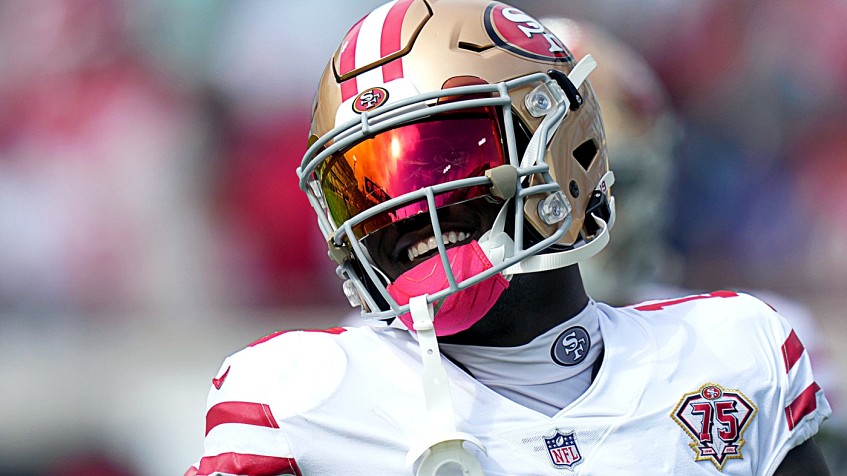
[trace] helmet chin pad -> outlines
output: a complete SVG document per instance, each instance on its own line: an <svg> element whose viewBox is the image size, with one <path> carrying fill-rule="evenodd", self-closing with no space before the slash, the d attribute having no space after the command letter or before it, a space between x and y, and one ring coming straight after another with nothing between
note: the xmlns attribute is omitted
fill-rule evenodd
<svg viewBox="0 0 847 476"><path fill-rule="evenodd" d="M498 273L482 281L448 296L436 308L434 323L435 331L437 336L451 335L466 330L483 318L509 285L508 280ZM407 304L412 297L435 293L450 286L440 255L436 254L403 274L387 287L388 292L401 306ZM446 250L449 264L458 284L490 269L493 265L476 240L467 244ZM398 317L408 329L413 330L413 323L411 312Z"/></svg>

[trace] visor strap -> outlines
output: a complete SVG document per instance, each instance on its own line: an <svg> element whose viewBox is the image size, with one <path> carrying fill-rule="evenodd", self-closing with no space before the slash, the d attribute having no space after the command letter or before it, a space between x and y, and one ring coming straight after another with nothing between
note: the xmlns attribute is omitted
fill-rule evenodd
<svg viewBox="0 0 847 476"><path fill-rule="evenodd" d="M541 137L548 131L555 131L560 125L567 113L568 104L561 104L562 111L553 115L546 115L539 127L530 139L520 163L520 168L525 168L530 167L539 163L539 159L546 153L546 148L553 136L552 133L547 134L542 148L541 141Z"/></svg>
<svg viewBox="0 0 847 476"><path fill-rule="evenodd" d="M555 131L560 125L566 115L567 111L571 106L567 98L565 107L566 111L559 116L553 117L549 115L545 116L540 126L532 136L521 160L521 168L525 168L539 163L539 154L543 155L544 151L539 150L541 147L541 131ZM597 66L596 60L589 54L581 59L573 68L567 78L572 83L575 88L579 88L589 75ZM553 135L548 133L544 146L545 151ZM549 126L545 124L548 120L552 122Z"/></svg>
<svg viewBox="0 0 847 476"><path fill-rule="evenodd" d="M553 253L536 255L529 257L510 267L505 270L503 274L517 274L537 272L561 268L583 261L595 255L605 247L609 240L609 227L607 223L595 215L591 215L601 229L594 239L587 243L574 249ZM610 221L614 219L614 213L611 220Z"/></svg>
<svg viewBox="0 0 847 476"><path fill-rule="evenodd" d="M597 63L591 54L587 54L577 63L568 75L568 78L575 87L579 88L593 70L597 68Z"/></svg>

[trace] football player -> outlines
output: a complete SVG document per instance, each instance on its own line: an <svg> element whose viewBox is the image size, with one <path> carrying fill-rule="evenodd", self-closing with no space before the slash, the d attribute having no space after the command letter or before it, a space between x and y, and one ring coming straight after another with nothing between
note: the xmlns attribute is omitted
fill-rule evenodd
<svg viewBox="0 0 847 476"><path fill-rule="evenodd" d="M204 455L186 475L331 474L505 475L588 474L827 474L827 469L812 438L831 411L814 378L807 353L787 322L762 301L734 291L718 291L616 308L588 298L577 265L605 247L616 217L605 135L598 102L588 79L597 65L591 56L576 57L556 35L527 13L502 3L483 0L395 0L374 10L351 28L323 72L313 110L310 147L296 173L314 209L350 304L361 306L363 318L390 322L388 326L281 332L266 337L226 359L209 392Z"/></svg>

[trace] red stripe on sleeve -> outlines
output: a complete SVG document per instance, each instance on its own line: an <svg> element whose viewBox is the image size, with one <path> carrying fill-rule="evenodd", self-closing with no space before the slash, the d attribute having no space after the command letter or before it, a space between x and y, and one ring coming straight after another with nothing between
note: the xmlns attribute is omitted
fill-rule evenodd
<svg viewBox="0 0 847 476"><path fill-rule="evenodd" d="M261 338L253 342L247 347L252 347L270 340L281 335L291 332L296 332L293 330L283 330L281 331L277 331ZM305 329L301 331L306 332L312 332L332 334L337 335L342 333L346 331L346 329L342 327L333 327L326 329Z"/></svg>
<svg viewBox="0 0 847 476"><path fill-rule="evenodd" d="M735 297L739 295L735 292L722 290L723 291L715 291L707 294L695 295L677 299L658 302L638 306L634 309L641 311L656 311L661 310L668 306L671 306L695 300L717 297L724 298Z"/></svg>
<svg viewBox="0 0 847 476"><path fill-rule="evenodd" d="M817 383L813 382L788 406L785 409L786 418L788 422L789 430L793 430L797 423L812 412L816 410L816 394L820 389Z"/></svg>
<svg viewBox="0 0 847 476"><path fill-rule="evenodd" d="M198 473L198 468L192 466L185 472L183 476L196 476Z"/></svg>
<svg viewBox="0 0 847 476"><path fill-rule="evenodd" d="M279 428L268 404L263 404L248 402L223 402L215 405L209 409L206 415L206 436L216 426L227 423L237 423L272 428Z"/></svg>
<svg viewBox="0 0 847 476"><path fill-rule="evenodd" d="M805 350L803 345L797 336L794 330L792 330L785 342L781 348L785 366L786 372L787 374L800 358Z"/></svg>
<svg viewBox="0 0 847 476"><path fill-rule="evenodd" d="M302 473L293 458L274 457L250 454L232 453L224 453L216 456L202 457L197 476L204 476L218 472L228 474L259 476L291 475L302 476Z"/></svg>
<svg viewBox="0 0 847 476"><path fill-rule="evenodd" d="M257 345L268 341L274 338L292 331L288 330L284 330L282 331L277 331L263 337L251 343L248 347L252 347Z"/></svg>
<svg viewBox="0 0 847 476"><path fill-rule="evenodd" d="M359 33L366 16L354 25L345 37L342 43L342 49L339 60L339 69L338 74L342 76L356 69L355 58L356 47ZM353 77L341 83L342 101L346 100L358 93L357 79Z"/></svg>
<svg viewBox="0 0 847 476"><path fill-rule="evenodd" d="M383 30L381 35L380 56L384 58L401 50L401 37L403 21L410 6L413 0L399 0L392 6L387 15L383 26ZM402 59L398 58L382 66L382 70L384 83L395 79L403 77L403 72Z"/></svg>

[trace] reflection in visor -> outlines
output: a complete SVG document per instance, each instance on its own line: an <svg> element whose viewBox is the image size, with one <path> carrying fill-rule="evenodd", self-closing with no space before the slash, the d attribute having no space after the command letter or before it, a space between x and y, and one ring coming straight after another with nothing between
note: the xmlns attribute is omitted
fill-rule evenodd
<svg viewBox="0 0 847 476"><path fill-rule="evenodd" d="M482 176L485 171L505 163L499 123L492 107L477 113L449 113L380 133L328 158L316 171L332 220L338 226L357 214L388 200L427 187L467 178ZM354 226L355 237L360 238L395 222L428 211L426 200L421 200L397 208ZM449 191L435 196L436 207L452 205L488 194L488 186L476 186Z"/></svg>

